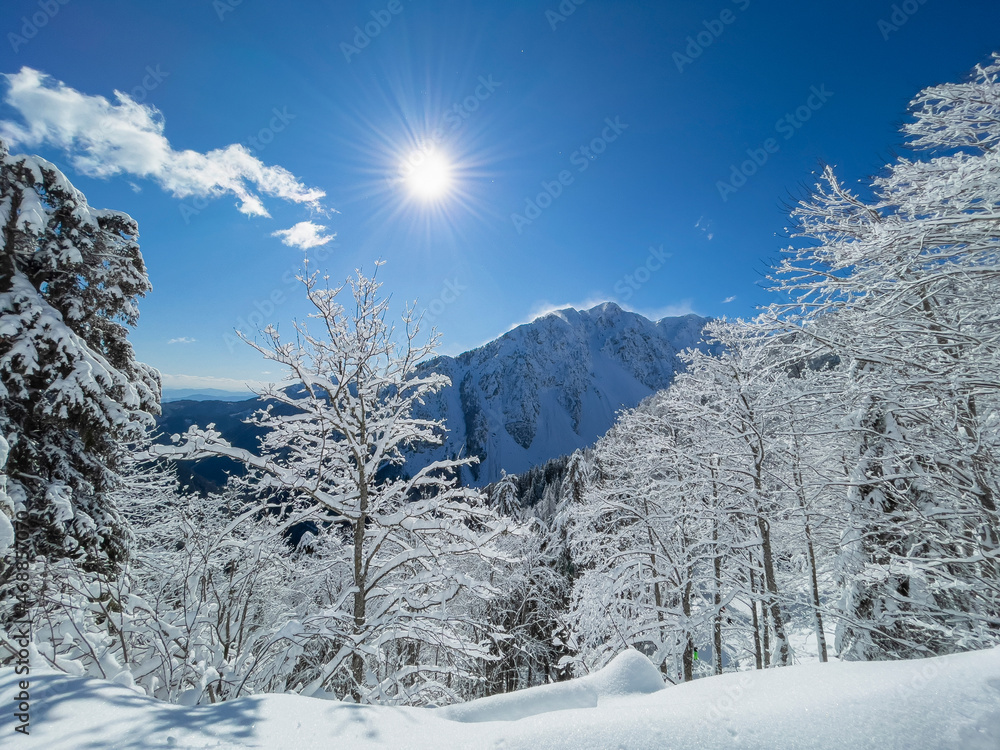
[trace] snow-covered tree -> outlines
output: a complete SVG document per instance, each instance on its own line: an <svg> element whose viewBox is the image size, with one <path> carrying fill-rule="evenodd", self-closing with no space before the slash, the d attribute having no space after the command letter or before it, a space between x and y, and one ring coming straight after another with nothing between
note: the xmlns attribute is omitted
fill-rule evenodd
<svg viewBox="0 0 1000 750"><path fill-rule="evenodd" d="M602 438L594 452L600 470L584 485L583 502L569 507L573 563L580 566L571 615L578 648L585 664L599 665L615 643L642 644L667 673L689 681L697 673L718 673L748 659L759 668L789 664L793 657L788 643L792 617L806 611L808 620L793 625L814 629L821 658L825 639L823 620L830 607L831 530L829 480L842 466L817 458L827 456L823 422L831 408L826 397L835 386L807 367L807 375L790 366L801 354L759 323L713 321L705 334L720 347L718 355L692 351L684 355L689 366L668 389L620 416L615 428ZM711 659L709 665L695 664L695 649Z"/></svg>
<svg viewBox="0 0 1000 750"><path fill-rule="evenodd" d="M136 361L127 333L138 317L137 301L150 287L137 241L137 223L124 213L90 208L85 198L54 165L37 157L9 155L6 145L0 142L0 401L0 432L10 447L5 469L8 495L17 511L27 511L26 554L41 554L53 561L66 556L81 560L91 569L110 569L121 561L125 549L120 515L109 499L116 482L115 467L123 442L141 437L159 410L159 376L154 370Z"/></svg>
<svg viewBox="0 0 1000 750"><path fill-rule="evenodd" d="M904 127L913 148L931 152L928 159L897 159L873 184L870 200L844 186L831 168L826 168L813 196L795 211L800 235L814 242L789 251L776 276L777 286L794 300L779 311L800 340L813 342L813 353L838 356L848 374L840 431L854 440L846 460L848 526L845 532L842 565L845 599L840 638L843 651L863 659L935 654L995 642L1000 634L1000 517L997 512L998 394L1000 267L1000 55L976 69L968 83L934 86L920 93L911 104L913 121Z"/></svg>
<svg viewBox="0 0 1000 750"><path fill-rule="evenodd" d="M585 486L580 502L569 505L569 535L573 562L578 568L570 617L575 631L574 644L586 669L602 666L623 647L640 647L667 675L692 680L697 636L702 633L708 614L702 598L702 584L708 582L703 565L708 517L701 498L690 483L689 446L675 428L671 414L662 408L661 396L639 408L622 413L616 426L598 443L594 455L600 467L599 477Z"/></svg>
<svg viewBox="0 0 1000 750"><path fill-rule="evenodd" d="M514 477L502 471L501 477L490 489L490 505L499 514L513 518L519 517L522 510L516 482Z"/></svg>
<svg viewBox="0 0 1000 750"><path fill-rule="evenodd" d="M752 327L740 322L713 321L706 328L706 335L721 346L722 352L716 356L693 350L688 353L688 370L679 389L691 393L682 402L686 421L697 420L701 422L700 434L714 433L716 471L729 499L728 513L736 514L745 524L746 542L753 543L760 568L749 572L761 581L762 633L765 637L763 665L791 663L791 659L778 580L777 528L786 504L780 473L785 465L779 452L780 413L786 408L784 388L787 377L774 363L769 339ZM772 650L769 637L772 633L774 642Z"/></svg>
<svg viewBox="0 0 1000 750"><path fill-rule="evenodd" d="M284 690L295 677L301 650L292 637L300 629L293 624L310 610L329 580L322 555L303 555L290 548L280 533L279 520L248 505L234 490L201 498L181 492L170 475L147 466L132 467L114 493L128 525L130 544L126 558L114 573L87 571L74 559L30 562L29 579L46 579L44 595L31 613L32 629L39 654L52 666L74 674L93 676L132 686L162 700L191 705L235 698L243 694ZM10 641L0 636L0 649L16 651Z"/></svg>
<svg viewBox="0 0 1000 750"><path fill-rule="evenodd" d="M6 465L9 454L9 445L6 439L0 434L0 555L4 555L8 549L14 545L15 537L15 531L12 523L15 515L15 508L11 498L7 491L7 484Z"/></svg>
<svg viewBox="0 0 1000 750"><path fill-rule="evenodd" d="M504 557L493 545L508 529L477 491L457 486L454 473L465 461L436 462L407 477L403 449L422 443L440 444L442 427L438 422L412 417L414 406L449 383L447 378L418 368L434 352L436 337L417 344L419 325L409 309L403 314L404 332L400 338L387 319L388 301L379 296L379 282L360 273L336 289L322 284L315 273L302 278L313 311L310 323L296 323L296 339L287 342L271 327L265 330L263 343L250 342L261 354L289 371L292 387L265 389L260 396L282 406L281 414L270 406L256 415L254 423L265 430L259 455L230 446L212 429L190 428L180 445L159 452L188 459L224 454L251 468L260 487L277 492L298 521L310 520L317 530L312 541L340 561L346 583L324 607L304 620L296 636L311 667L301 673L306 694L329 689L359 701L422 702L454 699L454 685L474 676L477 661L490 657L491 639L470 614L467 598L489 598L494 592L486 575L478 577L472 572ZM346 312L338 297L348 287L352 312Z"/></svg>
<svg viewBox="0 0 1000 750"><path fill-rule="evenodd" d="M482 694L503 693L564 679L568 675L560 666L560 659L567 654L565 611L569 595L569 582L560 565L559 548L555 545L550 522L533 514L519 534L507 536L502 545L511 561L497 571L492 582L499 593L487 602L483 616L489 628L503 635L495 644L497 659L484 662Z"/></svg>

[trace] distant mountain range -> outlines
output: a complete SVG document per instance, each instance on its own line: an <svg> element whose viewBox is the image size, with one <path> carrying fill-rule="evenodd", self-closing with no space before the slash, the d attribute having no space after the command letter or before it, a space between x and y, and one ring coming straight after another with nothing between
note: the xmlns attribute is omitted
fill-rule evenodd
<svg viewBox="0 0 1000 750"><path fill-rule="evenodd" d="M482 486L498 479L502 472L519 473L553 458L592 444L613 425L617 412L668 386L682 366L678 353L688 347L705 347L701 334L707 319L692 314L652 321L609 302L586 310L566 309L555 311L516 328L481 347L453 357L439 356L422 367L450 376L452 385L424 403L419 415L444 421L448 430L444 445L410 455L407 461L423 463L448 457L476 455L481 463L464 474L463 482ZM257 432L241 422L261 406L256 400L228 402L220 400L165 401L160 426L167 434L185 431L189 425L213 423L233 444L250 449L256 448ZM220 459L193 468L193 484L215 485L224 481L227 462ZM209 395L211 391L202 389L196 395Z"/></svg>
<svg viewBox="0 0 1000 750"><path fill-rule="evenodd" d="M195 401L223 401L230 402L247 400L255 397L251 391L235 392L211 388L199 389L163 389L162 393L161 402L165 403L184 400Z"/></svg>

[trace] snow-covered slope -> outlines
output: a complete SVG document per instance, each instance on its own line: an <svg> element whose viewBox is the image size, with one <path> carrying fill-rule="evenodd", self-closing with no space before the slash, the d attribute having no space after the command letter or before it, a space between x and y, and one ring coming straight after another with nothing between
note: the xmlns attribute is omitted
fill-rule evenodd
<svg viewBox="0 0 1000 750"><path fill-rule="evenodd" d="M706 319L693 315L651 321L608 302L588 310L561 309L516 328L488 344L455 357L440 357L427 366L452 378L452 386L426 405L425 415L446 421L449 432L445 446L420 454L418 461L463 455L478 455L482 463L465 480L482 485L499 479L501 468L509 473L519 473L550 459L589 445L612 426L617 410L633 406L650 394L669 385L681 365L676 353L699 344Z"/></svg>
<svg viewBox="0 0 1000 750"><path fill-rule="evenodd" d="M0 669L0 735L3 747L45 750L180 748L260 748L266 750L348 748L355 750L475 750L491 748L510 750L996 750L1000 747L1000 649L908 662L810 664L757 672L735 673L661 690L655 668L635 651L621 655L603 671L582 679L440 709L369 707L284 694L249 697L211 706L187 708L163 704L120 685L41 670L30 675L30 736L14 734L17 679L12 668Z"/></svg>

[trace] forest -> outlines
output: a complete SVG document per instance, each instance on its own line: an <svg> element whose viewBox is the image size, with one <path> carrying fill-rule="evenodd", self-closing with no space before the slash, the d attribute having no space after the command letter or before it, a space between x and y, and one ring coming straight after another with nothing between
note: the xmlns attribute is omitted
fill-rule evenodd
<svg viewBox="0 0 1000 750"><path fill-rule="evenodd" d="M928 87L914 96L903 132L909 149L865 184L850 188L829 165L791 210L791 238L766 279L774 301L750 319L714 319L703 332L716 354L689 349L674 384L630 410L593 447L482 489L458 484L455 471L474 457L414 465L410 448L442 441L442 423L418 417L422 401L448 381L427 369L440 340L412 306L396 319L376 262L340 283L305 265L298 282L312 313L289 334L272 327L243 340L289 378L259 393L270 405L252 418L264 435L256 452L231 446L211 424L192 427L163 445L152 440L162 387L158 371L138 361L128 337L150 285L134 220L122 212L95 209L52 162L0 149L0 606L0 664L13 666L27 649L56 671L108 679L164 701L190 706L286 691L359 703L416 706L449 704L590 674L627 649L638 649L671 684L736 671L773 669L809 660L884 661L946 655L1000 646L1000 256L1000 54L961 82ZM246 468L217 493L181 487L175 465L221 455Z"/></svg>

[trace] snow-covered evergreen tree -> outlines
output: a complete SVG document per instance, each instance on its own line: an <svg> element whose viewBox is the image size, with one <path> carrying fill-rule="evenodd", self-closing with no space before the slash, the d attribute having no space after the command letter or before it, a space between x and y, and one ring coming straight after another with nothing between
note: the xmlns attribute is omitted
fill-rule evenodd
<svg viewBox="0 0 1000 750"><path fill-rule="evenodd" d="M497 513L513 518L519 517L522 510L515 477L506 474L506 472L501 472L501 478L490 489L490 504Z"/></svg>
<svg viewBox="0 0 1000 750"><path fill-rule="evenodd" d="M0 141L0 378L0 431L9 446L6 464L7 493L15 509L27 511L27 553L53 560L71 556L93 570L110 570L122 560L125 550L120 514L109 498L116 481L115 467L123 442L140 438L159 411L159 375L136 360L126 334L138 317L137 299L151 289L137 242L137 223L124 213L90 208L85 198L53 164L36 157L11 155Z"/></svg>

